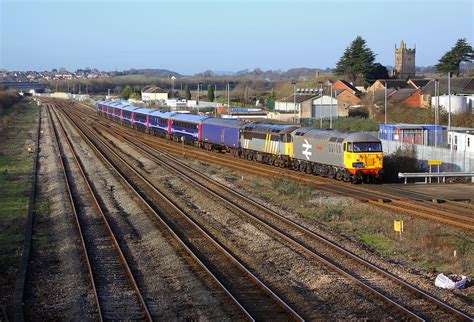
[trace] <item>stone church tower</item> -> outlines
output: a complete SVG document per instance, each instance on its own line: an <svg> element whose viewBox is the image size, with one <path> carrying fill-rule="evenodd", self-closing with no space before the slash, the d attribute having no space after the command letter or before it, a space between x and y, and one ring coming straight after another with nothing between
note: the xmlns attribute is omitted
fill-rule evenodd
<svg viewBox="0 0 474 322"><path fill-rule="evenodd" d="M398 79L407 79L415 76L415 60L416 46L412 49L407 48L403 40L400 42L400 46L398 49L395 44L395 67L393 71L393 76Z"/></svg>

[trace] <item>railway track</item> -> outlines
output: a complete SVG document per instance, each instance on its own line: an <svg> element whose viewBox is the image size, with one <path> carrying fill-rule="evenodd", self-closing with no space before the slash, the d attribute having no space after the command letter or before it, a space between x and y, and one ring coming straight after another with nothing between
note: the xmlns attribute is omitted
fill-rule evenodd
<svg viewBox="0 0 474 322"><path fill-rule="evenodd" d="M68 198L70 202L73 217L76 223L83 252L97 306L100 320L141 320L152 321L151 317L134 277L109 224L99 204L81 163L63 126L59 117L49 105L47 109L48 116L53 128L55 146L58 152L62 171L66 183Z"/></svg>
<svg viewBox="0 0 474 322"><path fill-rule="evenodd" d="M205 266L215 277L216 281L225 288L232 301L240 307L247 318L251 320L271 319L302 320L301 316L242 264L219 243L215 240L201 227L139 173L125 160L116 153L106 142L90 131L82 121L74 117L72 112L68 115L64 114L76 128L84 139L111 167L115 169L122 179L128 182L129 187L133 189L156 215L156 219L168 227L172 234L181 240L199 262L201 266Z"/></svg>
<svg viewBox="0 0 474 322"><path fill-rule="evenodd" d="M448 319L470 320L469 316L453 307L446 304L435 297L427 293L341 247L337 245L320 235L279 214L234 190L198 172L178 159L149 145L137 144L127 132L116 131L103 128L115 137L119 137L135 149L157 163L208 193L210 197L215 198L232 207L238 212L255 222L278 237L283 239L355 283L373 295L399 310L410 319L430 320L439 319Z"/></svg>
<svg viewBox="0 0 474 322"><path fill-rule="evenodd" d="M443 223L470 231L474 231L474 223L472 219L474 206L448 200L444 206L430 205L426 202L421 202L419 198L409 199L401 194L378 191L373 188L367 188L360 185L354 185L336 181L332 179L307 175L285 169L265 165L216 153L210 153L201 149L190 146L186 146L185 152L181 145L137 131L129 133L142 142L164 151L178 155L185 154L199 160L210 163L224 165L243 172L270 177L285 177L302 183L315 185L318 189L337 194L346 196L370 203L378 207ZM94 115L83 114L83 118L93 118L100 124L117 129L122 128L114 122L110 123Z"/></svg>

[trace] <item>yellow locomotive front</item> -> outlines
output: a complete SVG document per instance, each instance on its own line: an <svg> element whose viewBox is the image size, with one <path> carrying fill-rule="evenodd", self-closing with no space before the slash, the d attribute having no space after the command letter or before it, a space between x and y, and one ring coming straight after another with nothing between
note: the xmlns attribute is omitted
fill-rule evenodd
<svg viewBox="0 0 474 322"><path fill-rule="evenodd" d="M356 135L352 135L345 140L344 145L344 167L355 177L356 181L369 181L377 179L380 179L383 172L383 154L381 141L377 138L369 134L363 133L359 133Z"/></svg>

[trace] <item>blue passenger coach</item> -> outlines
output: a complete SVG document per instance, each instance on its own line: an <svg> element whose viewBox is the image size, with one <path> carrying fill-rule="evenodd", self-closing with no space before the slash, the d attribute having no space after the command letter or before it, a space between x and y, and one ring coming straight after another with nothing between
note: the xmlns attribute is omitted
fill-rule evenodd
<svg viewBox="0 0 474 322"><path fill-rule="evenodd" d="M167 134L170 135L171 133L171 116L175 114L174 112L164 112L157 110L152 110L149 114L149 126L148 128L151 134L159 133L163 134Z"/></svg>
<svg viewBox="0 0 474 322"><path fill-rule="evenodd" d="M184 140L193 141L200 141L201 137L202 121L209 117L186 114L177 113L170 116L172 122L171 126L171 130L174 137L178 139L184 138Z"/></svg>

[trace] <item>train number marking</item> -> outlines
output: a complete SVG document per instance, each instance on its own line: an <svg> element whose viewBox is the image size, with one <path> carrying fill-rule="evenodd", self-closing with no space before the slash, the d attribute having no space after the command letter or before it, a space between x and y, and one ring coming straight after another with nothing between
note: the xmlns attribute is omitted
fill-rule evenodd
<svg viewBox="0 0 474 322"><path fill-rule="evenodd" d="M309 159L309 158L312 154L313 153L309 150L312 148L312 145L308 143L308 142L305 138L305 143L303 144L302 145L305 150L302 152L305 156L307 159L308 161Z"/></svg>

